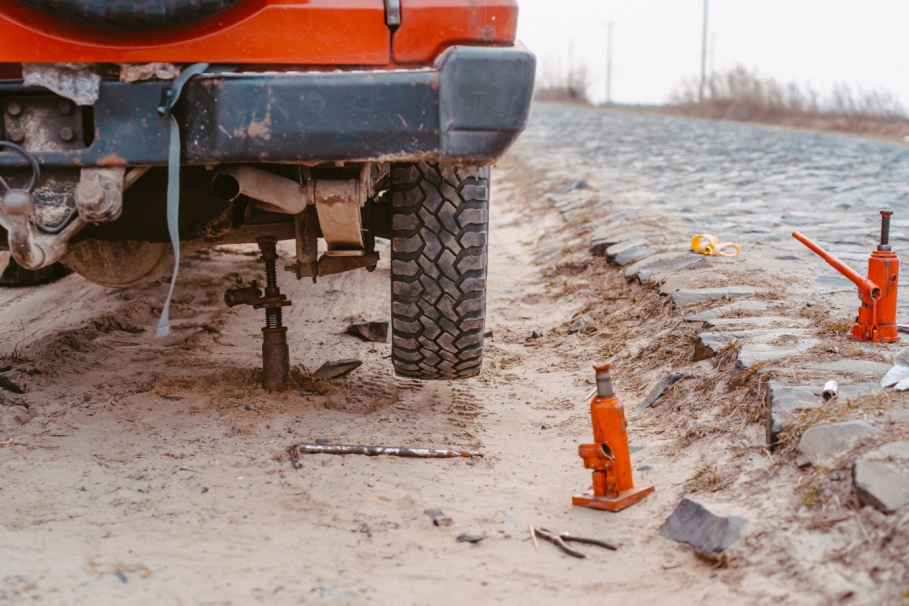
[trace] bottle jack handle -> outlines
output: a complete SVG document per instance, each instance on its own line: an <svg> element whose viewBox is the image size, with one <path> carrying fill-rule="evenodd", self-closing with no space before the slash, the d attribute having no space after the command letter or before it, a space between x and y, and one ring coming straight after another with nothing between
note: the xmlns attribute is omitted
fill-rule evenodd
<svg viewBox="0 0 909 606"><path fill-rule="evenodd" d="M862 276L844 263L835 256L827 252L816 243L798 231L794 231L791 235L811 250L817 254L835 269L855 284L858 288L868 299L872 303L878 300L881 295L881 288L876 284L867 278Z"/></svg>

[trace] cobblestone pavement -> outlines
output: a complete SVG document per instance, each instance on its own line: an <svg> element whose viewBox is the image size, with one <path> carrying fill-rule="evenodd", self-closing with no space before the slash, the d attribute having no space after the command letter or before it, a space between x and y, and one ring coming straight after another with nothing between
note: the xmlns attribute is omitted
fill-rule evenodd
<svg viewBox="0 0 909 606"><path fill-rule="evenodd" d="M585 180L591 189L575 192L585 199L592 192L625 206L625 216L659 220L668 229L692 235L706 231L742 245L749 270L760 269L769 274L779 271L811 277L811 282L792 284L800 295L819 295L841 290L853 293L852 285L791 237L792 230L801 231L863 273L868 255L879 236L879 210L888 206L894 210L890 239L896 251L909 249L909 146L831 134L814 133L725 122L537 105L530 126L513 150L517 156L555 181ZM909 290L904 289L900 307L909 307ZM909 284L909 272L902 273L901 285ZM848 307L853 307L854 297L848 297ZM759 258L760 267L751 266Z"/></svg>

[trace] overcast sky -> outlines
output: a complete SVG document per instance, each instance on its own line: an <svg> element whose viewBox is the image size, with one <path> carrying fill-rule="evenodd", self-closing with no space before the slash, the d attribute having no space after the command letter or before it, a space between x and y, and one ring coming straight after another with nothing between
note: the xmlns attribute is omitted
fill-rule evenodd
<svg viewBox="0 0 909 606"><path fill-rule="evenodd" d="M708 37L708 65L719 71L739 64L784 81L809 84L824 96L839 82L866 89L884 89L897 96L905 108L909 109L909 0L709 0ZM605 98L606 33L608 20L613 20L612 101L623 103L663 103L683 78L699 75L704 0L518 0L520 9L518 36L537 54L540 71L567 70L570 43L574 61L586 63L591 83L588 93L597 102Z"/></svg>

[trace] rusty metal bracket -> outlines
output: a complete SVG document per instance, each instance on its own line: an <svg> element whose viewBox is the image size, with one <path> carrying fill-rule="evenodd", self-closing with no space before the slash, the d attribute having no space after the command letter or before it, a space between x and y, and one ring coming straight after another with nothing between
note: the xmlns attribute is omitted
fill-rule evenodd
<svg viewBox="0 0 909 606"><path fill-rule="evenodd" d="M111 221L118 219L122 212L126 170L123 166L112 168L86 168L82 169L79 183L76 188L75 195L75 201L80 217L87 221L95 223Z"/></svg>
<svg viewBox="0 0 909 606"><path fill-rule="evenodd" d="M346 272L361 268L365 268L369 272L375 271L380 256L378 252L366 252L356 256L337 256L325 254L316 262L308 263L298 261L292 265L285 266L285 271L293 272L299 280L305 277L312 277L314 282L316 277L322 277Z"/></svg>

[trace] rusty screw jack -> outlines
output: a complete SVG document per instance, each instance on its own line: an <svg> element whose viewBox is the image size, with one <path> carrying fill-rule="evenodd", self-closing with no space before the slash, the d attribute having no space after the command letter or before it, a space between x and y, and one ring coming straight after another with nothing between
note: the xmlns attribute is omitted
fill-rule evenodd
<svg viewBox="0 0 909 606"><path fill-rule="evenodd" d="M256 241L263 255L259 259L265 263L266 277L266 285L264 298L255 280L250 287L228 290L225 294L225 303L230 307L243 304L251 305L256 309L266 309L266 325L263 329L263 388L267 391L283 392L289 388L289 350L286 339L287 327L282 326L282 307L293 304L285 295L281 294L276 279L276 262L278 258L276 250L276 240L272 238L262 238Z"/></svg>

